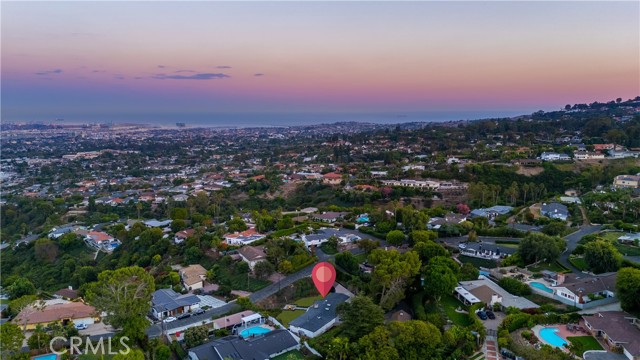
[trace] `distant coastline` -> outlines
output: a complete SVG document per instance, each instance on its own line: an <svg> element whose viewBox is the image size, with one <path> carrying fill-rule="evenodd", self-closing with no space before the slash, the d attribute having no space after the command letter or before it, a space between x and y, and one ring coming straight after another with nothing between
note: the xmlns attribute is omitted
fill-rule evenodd
<svg viewBox="0 0 640 360"><path fill-rule="evenodd" d="M445 111L423 112L393 113L219 113L175 114L153 114L149 113L141 114L83 115L52 116L48 118L40 116L12 117L8 119L3 116L2 122L11 123L30 123L64 125L93 124L141 124L169 128L177 128L176 123L185 123L187 128L200 127L223 128L281 127L329 124L340 122L352 122L378 124L398 124L418 122L436 122L465 121L492 118L506 118L526 114L528 110L517 111L507 110L505 111ZM56 120L64 117L64 121Z"/></svg>

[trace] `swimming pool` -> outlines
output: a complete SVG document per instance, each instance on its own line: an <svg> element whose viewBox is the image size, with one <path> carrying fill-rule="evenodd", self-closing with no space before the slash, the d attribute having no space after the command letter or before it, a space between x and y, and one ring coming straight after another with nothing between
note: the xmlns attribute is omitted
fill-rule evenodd
<svg viewBox="0 0 640 360"><path fill-rule="evenodd" d="M558 328L546 327L540 330L540 336L542 340L553 346L559 347L563 347L563 346L568 343L562 338L556 334L558 332Z"/></svg>
<svg viewBox="0 0 640 360"><path fill-rule="evenodd" d="M251 336L262 335L271 332L271 329L266 328L257 326L253 327L243 330L240 334L241 337L246 338Z"/></svg>
<svg viewBox="0 0 640 360"><path fill-rule="evenodd" d="M57 355L53 353L49 354L47 354L34 357L34 360L55 360L57 359Z"/></svg>
<svg viewBox="0 0 640 360"><path fill-rule="evenodd" d="M545 285L541 283L537 282L532 282L528 283L533 287L544 291L549 293L553 293L553 290L549 288Z"/></svg>

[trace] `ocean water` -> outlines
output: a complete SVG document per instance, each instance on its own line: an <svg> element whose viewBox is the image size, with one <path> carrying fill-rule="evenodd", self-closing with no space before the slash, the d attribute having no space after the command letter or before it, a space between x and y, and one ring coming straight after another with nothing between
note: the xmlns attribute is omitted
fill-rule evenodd
<svg viewBox="0 0 640 360"><path fill-rule="evenodd" d="M14 122L28 122L64 124L121 123L149 124L163 126L174 126L178 122L183 122L189 127L272 127L329 124L339 122L356 122L382 124L396 124L412 122L439 122L463 120L473 120L487 118L511 117L528 113L527 110L517 111L509 110L503 111L498 110L494 111L444 111L397 113L384 112L372 113L244 113L237 112L231 113L122 113L100 114L81 114L71 115L57 114L50 117L36 116L3 118L3 121ZM62 121L55 121L55 119L65 119Z"/></svg>

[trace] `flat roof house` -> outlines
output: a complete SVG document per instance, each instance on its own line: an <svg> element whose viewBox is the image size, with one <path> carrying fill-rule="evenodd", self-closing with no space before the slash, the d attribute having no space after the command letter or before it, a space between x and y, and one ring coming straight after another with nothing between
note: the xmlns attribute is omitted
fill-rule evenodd
<svg viewBox="0 0 640 360"><path fill-rule="evenodd" d="M482 302L490 306L500 302L503 309L513 306L519 309L532 309L540 307L531 301L523 297L514 295L508 292L492 281L481 275L478 280L468 281L463 281L459 282L459 286L455 288L454 295L462 302L466 305L471 305L478 302Z"/></svg>
<svg viewBox="0 0 640 360"><path fill-rule="evenodd" d="M266 235L258 233L254 228L250 228L250 229L240 232L229 233L224 235L224 239L228 245L237 246L241 246L250 244L254 242L262 239L266 237Z"/></svg>
<svg viewBox="0 0 640 360"><path fill-rule="evenodd" d="M610 311L608 312L599 312L593 315L583 315L582 317L586 326L594 336L602 340L609 346L611 350L621 350L628 360L636 360L640 359L640 325L638 318L622 311Z"/></svg>
<svg viewBox="0 0 640 360"><path fill-rule="evenodd" d="M259 337L244 339L238 336L229 336L209 342L199 346L189 349L188 354L190 360L225 360L229 359L238 360L258 360L269 359L300 347L299 340L294 337L288 330L278 329Z"/></svg>
<svg viewBox="0 0 640 360"><path fill-rule="evenodd" d="M338 293L330 293L323 299L315 302L312 306L308 308L307 312L289 323L289 329L295 334L304 335L312 338L321 335L334 325L338 321L338 316L336 312L336 307L350 298L347 295Z"/></svg>
<svg viewBox="0 0 640 360"><path fill-rule="evenodd" d="M180 275L184 286L188 291L199 289L204 287L204 280L206 279L206 275L207 271L199 264L191 265L179 270Z"/></svg>
<svg viewBox="0 0 640 360"><path fill-rule="evenodd" d="M159 289L152 294L152 308L151 310L154 317L159 320L163 319L170 316L174 316L191 311L195 309L199 308L200 299L196 295L188 294L183 295L176 292L172 289L168 288L169 289Z"/></svg>

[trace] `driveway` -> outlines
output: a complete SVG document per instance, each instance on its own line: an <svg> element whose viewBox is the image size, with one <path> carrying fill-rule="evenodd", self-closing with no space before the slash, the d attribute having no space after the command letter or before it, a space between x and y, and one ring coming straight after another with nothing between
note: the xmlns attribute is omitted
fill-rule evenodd
<svg viewBox="0 0 640 360"><path fill-rule="evenodd" d="M597 232L601 230L601 225L582 225L579 230L575 232L564 237L566 244L567 248L560 256L558 260L562 265L572 270L573 272L582 276L593 276L584 273L572 265L569 261L569 256L578 245L578 243L584 236L592 234Z"/></svg>
<svg viewBox="0 0 640 360"><path fill-rule="evenodd" d="M103 335L112 334L115 332L113 328L109 325L107 325L102 322L98 323L88 325L87 329L83 330L79 330L79 334L81 335L94 336L98 336Z"/></svg>

